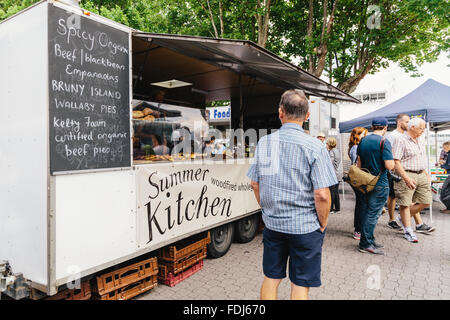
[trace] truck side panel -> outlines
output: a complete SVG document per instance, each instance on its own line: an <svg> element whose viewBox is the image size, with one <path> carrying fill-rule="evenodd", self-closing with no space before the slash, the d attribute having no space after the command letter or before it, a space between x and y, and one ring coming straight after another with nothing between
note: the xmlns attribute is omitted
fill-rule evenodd
<svg viewBox="0 0 450 320"><path fill-rule="evenodd" d="M0 80L0 260L8 260L14 272L21 272L27 279L45 286L47 282L47 231L48 185L47 174L48 170L47 141L48 115L47 107L48 103L47 14L47 3L41 3L31 10L27 10L0 24L0 70L2 74Z"/></svg>
<svg viewBox="0 0 450 320"><path fill-rule="evenodd" d="M56 194L56 282L60 284L65 283L62 279L77 279L79 274L87 270L95 271L95 268L117 259L131 254L136 251L136 199L134 176L133 170L103 172L56 176L55 186Z"/></svg>

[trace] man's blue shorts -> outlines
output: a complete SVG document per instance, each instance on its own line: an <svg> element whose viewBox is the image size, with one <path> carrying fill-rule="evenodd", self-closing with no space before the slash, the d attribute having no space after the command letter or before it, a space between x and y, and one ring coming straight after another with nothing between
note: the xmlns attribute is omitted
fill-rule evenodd
<svg viewBox="0 0 450 320"><path fill-rule="evenodd" d="M324 237L326 230L322 233L319 228L313 232L306 234L292 234L282 233L271 230L266 227L263 232L264 251L263 254L263 271L265 276L272 279L282 279L286 277L286 270L288 258L289 258L289 277L292 283L298 286L307 287L317 287L321 286L321 278L320 280L322 247Z"/></svg>

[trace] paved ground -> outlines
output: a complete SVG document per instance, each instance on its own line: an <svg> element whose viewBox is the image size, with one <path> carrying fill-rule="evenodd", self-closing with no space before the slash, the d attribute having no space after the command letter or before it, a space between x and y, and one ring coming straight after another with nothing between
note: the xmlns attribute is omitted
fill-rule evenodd
<svg viewBox="0 0 450 320"><path fill-rule="evenodd" d="M328 230L324 241L322 267L322 287L310 289L310 299L360 299L364 300L381 299L450 299L450 215L439 213L440 205L434 202L433 224L438 229L431 235L418 234L419 243L413 244L406 241L401 234L387 227L388 217L387 213L380 217L375 233L377 241L385 245L386 256L377 256L360 253L357 249L358 242L351 237L353 229L353 209L354 203L353 194L346 194L346 201L341 200L343 209L341 214L330 215ZM165 299L169 300L194 299L219 300L238 299L259 299L259 291L262 280L262 235L258 234L252 242L245 244L234 243L228 253L222 259L205 259L203 269L172 288L161 284L147 293L136 297L140 300ZM279 290L279 299L289 299L290 283L287 278L282 281ZM427 224L430 217L428 213L422 216Z"/></svg>

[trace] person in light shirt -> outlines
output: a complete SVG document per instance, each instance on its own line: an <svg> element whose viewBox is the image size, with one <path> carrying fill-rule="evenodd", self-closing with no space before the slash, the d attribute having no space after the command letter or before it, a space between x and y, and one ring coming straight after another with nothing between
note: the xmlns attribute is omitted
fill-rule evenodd
<svg viewBox="0 0 450 320"><path fill-rule="evenodd" d="M391 146L394 146L396 140L400 137L407 131L410 118L407 114L399 114L396 119L397 126L395 130L386 134L386 139L390 140ZM396 203L395 199L394 182L393 178L388 174L389 186L389 195L387 204L388 204L389 219L388 226L394 229L399 229L402 227L395 221L395 207Z"/></svg>
<svg viewBox="0 0 450 320"><path fill-rule="evenodd" d="M416 232L429 233L436 229L424 223L420 217L420 211L430 206L432 202L432 197L430 181L430 177L427 171L427 157L424 144L420 143L419 137L424 133L426 125L425 121L420 118L414 118L409 121L407 132L396 140L393 149L393 153L395 164L395 170L403 179L399 182L394 182L395 191L397 202L400 206L401 225L404 232L404 236L409 242L416 243L418 239L411 227L411 216L416 216Z"/></svg>

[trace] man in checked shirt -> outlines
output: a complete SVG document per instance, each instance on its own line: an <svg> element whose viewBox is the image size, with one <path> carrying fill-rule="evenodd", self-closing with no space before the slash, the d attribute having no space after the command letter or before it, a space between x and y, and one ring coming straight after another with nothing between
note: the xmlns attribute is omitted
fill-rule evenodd
<svg viewBox="0 0 450 320"><path fill-rule="evenodd" d="M258 143L253 163L247 174L250 179L256 198L262 209L262 215L265 226L263 233L264 248L263 253L263 266L264 278L261 290L261 299L276 299L278 287L282 279L286 277L286 268L289 264L289 278L291 282L291 299L308 299L309 287L320 287L321 258L322 246L331 205L329 186L339 183L328 153L323 143L305 133L301 126L309 117L309 107L307 98L301 90L287 90L282 96L278 111L282 126L277 132L262 137Z"/></svg>
<svg viewBox="0 0 450 320"><path fill-rule="evenodd" d="M411 227L411 216L414 216L416 220L416 232L429 233L436 229L427 225L423 222L420 216L420 211L428 207L432 204L432 197L430 181L430 177L426 170L427 168L427 157L424 145L419 141L419 137L423 134L426 124L424 120L420 118L412 118L408 124L408 131L394 142L393 155L395 163L395 170L403 179L399 182L395 182L395 192L400 209L401 223L404 233L404 237L410 242L417 243L418 239Z"/></svg>

